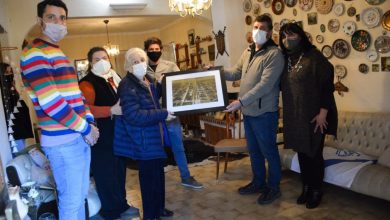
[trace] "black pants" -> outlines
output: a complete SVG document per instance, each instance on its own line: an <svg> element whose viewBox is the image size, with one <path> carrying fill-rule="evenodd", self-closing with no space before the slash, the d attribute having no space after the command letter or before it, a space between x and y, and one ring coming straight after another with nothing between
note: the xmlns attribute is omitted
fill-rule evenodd
<svg viewBox="0 0 390 220"><path fill-rule="evenodd" d="M121 213L128 209L129 205L127 204L126 195L125 183L126 179L126 164L124 159L113 154L112 146L108 145L101 146L100 145L91 147L91 170L96 183L97 192L101 202L102 206L100 213L103 218L109 220L119 218Z"/></svg>
<svg viewBox="0 0 390 220"><path fill-rule="evenodd" d="M138 160L139 172L139 179L141 191L143 210L143 219L149 219L160 218L160 213L165 207L165 178L164 169L165 159L154 159L150 160Z"/></svg>
<svg viewBox="0 0 390 220"><path fill-rule="evenodd" d="M298 152L298 159L301 171L301 177L303 185L307 185L313 189L318 189L320 191L324 176L324 160L323 156L324 138L323 138L314 156L308 156L307 154Z"/></svg>

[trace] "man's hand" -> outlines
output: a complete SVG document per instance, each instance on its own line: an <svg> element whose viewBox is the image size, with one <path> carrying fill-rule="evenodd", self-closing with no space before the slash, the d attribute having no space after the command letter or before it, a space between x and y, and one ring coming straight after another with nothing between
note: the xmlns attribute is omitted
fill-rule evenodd
<svg viewBox="0 0 390 220"><path fill-rule="evenodd" d="M122 115L122 110L120 104L120 100L118 100L118 101L115 105L111 107L110 112L111 110L111 115Z"/></svg>
<svg viewBox="0 0 390 220"><path fill-rule="evenodd" d="M232 112L237 110L242 106L240 101L239 100L235 100L226 107L226 111L225 109L224 112Z"/></svg>
<svg viewBox="0 0 390 220"><path fill-rule="evenodd" d="M85 140L87 144L89 144L91 146L95 145L100 135L98 128L93 125L89 125L91 126L91 131L85 136L84 137Z"/></svg>
<svg viewBox="0 0 390 220"><path fill-rule="evenodd" d="M322 134L323 134L325 129L327 129L328 122L326 120L328 110L326 109L321 108L320 112L312 119L311 123L316 123L314 130L314 132L315 134L317 130L319 127Z"/></svg>
<svg viewBox="0 0 390 220"><path fill-rule="evenodd" d="M176 117L173 112L169 112L168 110L168 115L166 119L166 121L170 121L176 118Z"/></svg>
<svg viewBox="0 0 390 220"><path fill-rule="evenodd" d="M157 81L160 85L164 77L164 74L162 74Z"/></svg>

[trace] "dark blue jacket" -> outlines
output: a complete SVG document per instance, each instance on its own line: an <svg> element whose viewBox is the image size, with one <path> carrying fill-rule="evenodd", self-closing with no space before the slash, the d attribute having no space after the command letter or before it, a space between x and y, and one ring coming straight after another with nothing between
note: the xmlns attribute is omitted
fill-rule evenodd
<svg viewBox="0 0 390 220"><path fill-rule="evenodd" d="M118 89L118 94L120 98L120 104L122 108L123 115L116 117L115 127L114 150L115 155L129 157L135 160L147 160L161 158L166 158L163 141L164 137L167 137L164 123L168 113L166 109L161 109L158 102L161 93L159 89L155 89L152 78L148 78L151 83L150 87L153 94L153 97L147 87L131 73L128 73L126 77L120 82Z"/></svg>

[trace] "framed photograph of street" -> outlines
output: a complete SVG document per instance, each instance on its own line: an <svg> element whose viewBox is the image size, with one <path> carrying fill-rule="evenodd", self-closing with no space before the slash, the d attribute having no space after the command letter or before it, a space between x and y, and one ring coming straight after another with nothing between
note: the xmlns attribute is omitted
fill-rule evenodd
<svg viewBox="0 0 390 220"><path fill-rule="evenodd" d="M224 110L228 103L227 90L224 75L221 67L216 67L208 70L201 71L193 70L167 73L163 79L162 86L163 84L163 95L162 99L164 108L171 112L173 112L177 115L210 112Z"/></svg>

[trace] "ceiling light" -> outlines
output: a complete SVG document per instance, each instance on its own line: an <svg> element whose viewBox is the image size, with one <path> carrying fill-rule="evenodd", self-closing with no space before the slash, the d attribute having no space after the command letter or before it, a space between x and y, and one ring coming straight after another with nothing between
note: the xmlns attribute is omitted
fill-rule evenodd
<svg viewBox="0 0 390 220"><path fill-rule="evenodd" d="M108 26L109 20L105 20L103 21L106 25L107 42L108 42L107 44L103 46L105 50L106 50L110 57L111 56L115 56L119 54L120 53L119 46L120 45L115 45L110 43L108 31Z"/></svg>
<svg viewBox="0 0 390 220"><path fill-rule="evenodd" d="M169 7L171 11L173 11L177 12L180 16L184 17L187 15L191 15L193 16L202 14L203 11L208 9L211 5L212 4L212 0L169 0Z"/></svg>

